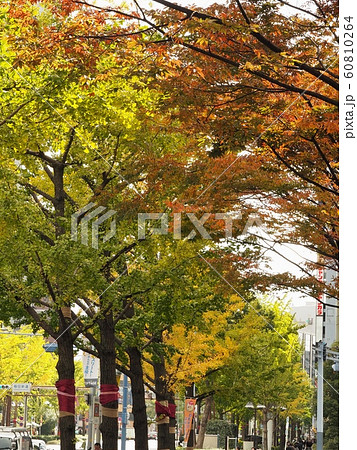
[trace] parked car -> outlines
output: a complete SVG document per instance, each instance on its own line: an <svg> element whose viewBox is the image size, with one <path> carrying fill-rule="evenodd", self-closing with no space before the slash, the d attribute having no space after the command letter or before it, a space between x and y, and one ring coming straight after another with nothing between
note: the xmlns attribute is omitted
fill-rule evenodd
<svg viewBox="0 0 357 450"><path fill-rule="evenodd" d="M149 431L148 434L148 439L157 439L157 432L155 431Z"/></svg>
<svg viewBox="0 0 357 450"><path fill-rule="evenodd" d="M251 441L255 443L255 445L259 445L262 444L262 436L258 435L246 435L245 440L247 441Z"/></svg>
<svg viewBox="0 0 357 450"><path fill-rule="evenodd" d="M32 440L28 432L25 428L0 426L0 450L33 450Z"/></svg>
<svg viewBox="0 0 357 450"><path fill-rule="evenodd" d="M32 439L32 442L34 450L47 450L46 442L44 440L36 439Z"/></svg>

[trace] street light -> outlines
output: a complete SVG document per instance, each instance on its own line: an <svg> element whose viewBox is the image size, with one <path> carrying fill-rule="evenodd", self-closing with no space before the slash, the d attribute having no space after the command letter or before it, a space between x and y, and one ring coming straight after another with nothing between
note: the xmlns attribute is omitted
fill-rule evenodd
<svg viewBox="0 0 357 450"><path fill-rule="evenodd" d="M257 443L256 444L257 429L256 431L257 423L257 409L265 409L265 406L260 404L256 405L255 406L252 402L248 402L245 406L247 408L254 409L254 422L253 437L254 447L256 447Z"/></svg>

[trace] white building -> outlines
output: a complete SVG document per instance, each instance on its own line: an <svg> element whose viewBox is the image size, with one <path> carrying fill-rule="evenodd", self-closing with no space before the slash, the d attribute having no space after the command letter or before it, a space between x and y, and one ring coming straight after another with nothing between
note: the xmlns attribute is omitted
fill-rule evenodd
<svg viewBox="0 0 357 450"><path fill-rule="evenodd" d="M303 305L296 305L291 308L292 312L295 316L295 321L303 327L299 331L300 339L304 346L305 350L303 360L303 366L312 378L314 377L314 362L313 345L317 342L321 340L326 343L328 348L331 348L332 344L339 340L339 321L338 308L334 307L337 303L337 300L327 296L322 293L320 297L321 302L314 299L309 300ZM319 270L318 279L323 282L330 284L334 283L335 272L331 270L321 270Z"/></svg>

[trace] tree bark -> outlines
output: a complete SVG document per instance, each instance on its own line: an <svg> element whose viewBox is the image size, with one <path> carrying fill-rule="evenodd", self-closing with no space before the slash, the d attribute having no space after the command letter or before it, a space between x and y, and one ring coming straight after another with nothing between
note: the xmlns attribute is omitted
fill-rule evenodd
<svg viewBox="0 0 357 450"><path fill-rule="evenodd" d="M280 418L280 437L280 441L279 446L280 450L284 450L285 448L286 437L285 432L285 428L286 422L284 418Z"/></svg>
<svg viewBox="0 0 357 450"><path fill-rule="evenodd" d="M155 382L156 400L159 402L168 402L168 404L174 404L174 394L168 389L166 381L167 379L167 375L165 365L163 359L159 362L155 362L154 365ZM173 425L176 419L172 420L168 417L167 422L158 424L158 450L175 450L175 429Z"/></svg>
<svg viewBox="0 0 357 450"><path fill-rule="evenodd" d="M100 364L100 384L117 386L116 369L115 333L114 322L111 312L105 318L98 321L100 329L101 340L99 352ZM117 400L102 404L102 421L100 425L100 430L102 434L103 444L103 450L116 450L118 443L118 400Z"/></svg>
<svg viewBox="0 0 357 450"><path fill-rule="evenodd" d="M129 347L127 351L130 361L130 371L131 387L133 406L135 437L135 450L148 450L148 431L146 407L145 399L144 378L142 364L141 353L139 349L135 347Z"/></svg>
<svg viewBox="0 0 357 450"><path fill-rule="evenodd" d="M73 346L73 339L70 330L66 330L67 326L64 324L63 330L57 339L58 351L58 361L56 367L58 373L59 381L67 379L74 379L75 372ZM66 415L62 417L60 412L59 424L60 436L60 444L61 450L75 450L75 415Z"/></svg>
<svg viewBox="0 0 357 450"><path fill-rule="evenodd" d="M206 399L204 413L200 423L200 426L197 441L195 448L200 449L204 448L203 447L204 439L206 432L208 422L211 412L213 401L213 396L208 396Z"/></svg>

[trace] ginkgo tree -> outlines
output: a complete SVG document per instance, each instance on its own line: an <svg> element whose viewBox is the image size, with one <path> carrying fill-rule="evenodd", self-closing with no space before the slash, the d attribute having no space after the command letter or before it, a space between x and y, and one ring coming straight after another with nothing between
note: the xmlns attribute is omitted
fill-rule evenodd
<svg viewBox="0 0 357 450"><path fill-rule="evenodd" d="M267 446L267 427L268 413L279 414L283 417L304 418L310 415L312 395L312 386L307 374L301 367L300 360L302 352L298 338L297 326L287 308L281 301L264 301L252 303L242 311L240 320L230 327L227 333L231 341L231 353L225 366L219 371L213 375L213 385L216 390L216 407L222 410L233 410L238 412L241 417L246 415L246 404L263 405L263 440Z"/></svg>
<svg viewBox="0 0 357 450"><path fill-rule="evenodd" d="M112 312L108 308L113 296L103 295L113 281L109 265L132 248L124 242L127 235L135 236L135 224L122 229L123 236L117 236L118 255L107 250L98 255L97 251L81 244L75 245L71 233L71 215L80 207L94 200L104 191L107 196L124 200L120 214L135 214L135 208L129 210L130 200L140 197L137 189L130 184L141 183L145 167L138 139L140 131L142 144L149 134L143 130L146 116L152 119L159 97L148 91L137 76L130 74L130 70L117 68L117 53L97 61L96 70L91 66L73 65L72 55L37 65L30 60L12 73L4 72L4 84L29 96L33 102L22 107L23 99L8 93L1 133L3 138L3 160L2 199L4 232L1 237L2 243L8 250L2 259L2 282L14 305L10 313L21 320L25 310L31 317L35 324L57 340L59 357L58 370L60 381L68 384L74 380L73 345L79 331L73 328L71 318L65 315L63 307L69 307L80 297L91 297L96 306L103 306L105 313L98 320L106 361L101 364L101 382L105 385L116 385L115 348L110 352L109 343L114 346L114 330L107 338ZM62 448L74 448L74 411L63 410L60 419ZM117 419L109 413L103 420L102 428L105 448L117 446ZM9 49L2 67L15 62L22 50L17 48L18 52ZM106 403L107 408L118 406L116 400ZM72 388L67 394L75 399ZM152 150L148 142L146 150ZM12 23L12 31L17 25Z"/></svg>
<svg viewBox="0 0 357 450"><path fill-rule="evenodd" d="M55 368L56 358L55 354L46 353L43 348L44 343L46 342L43 336L33 334L31 327L27 326L14 330L3 327L0 333L0 362L1 384L12 384L15 379L17 383L27 382L36 385L51 385L55 382L56 372Z"/></svg>
<svg viewBox="0 0 357 450"><path fill-rule="evenodd" d="M135 236L137 231L136 214L151 195L153 208L165 206L165 198L148 174L156 156L159 160L165 152L174 154L157 162L157 166L165 166L170 158L179 169L189 156L178 152L178 148L193 151L189 141L177 133L157 133L157 127L168 126L157 113L163 94L147 89L133 69L131 58L118 67L118 55L115 51L95 60L95 65L81 66L82 52L53 59L46 52L38 54L39 60L26 59L20 41L14 52L9 46L2 69L6 87L4 96L6 103L1 131L3 139L1 196L2 200L2 226L1 245L8 250L1 255L2 283L10 301L8 314L22 322L26 312L35 325L57 340L59 358L57 366L60 383L68 384L74 380L73 346L79 334L95 326L98 334L89 336L90 342L97 344L101 365L101 384L116 387L116 370L115 331L115 313L128 321L128 299L140 293L140 280L135 276L128 278L130 286L137 289L123 296L119 286L125 287L126 274L132 265L141 272L140 265L134 261L141 255L131 252L138 244ZM121 227L114 239L98 253L92 240L91 247L73 239L71 215L92 200L117 209ZM117 443L116 399L105 403L105 407L114 411L103 415L103 447L112 449ZM74 448L74 412L65 410L60 406L61 444L63 448ZM73 305L84 306L89 321L79 320L67 309ZM16 16L9 30L25 23L31 8ZM12 73L5 72L6 66L17 61L20 54L23 59L21 66ZM145 446L145 431L135 444L142 450ZM74 398L74 391L64 392ZM40 10L41 21L47 19ZM13 96L12 89L19 95Z"/></svg>
<svg viewBox="0 0 357 450"><path fill-rule="evenodd" d="M44 343L46 342L43 336L39 334L34 334L31 327L27 326L21 327L15 330L10 327L4 327L2 322L0 334L0 381L3 386L9 385L8 389L1 388L0 393L0 403L2 411L2 422L5 426L5 414L4 405L11 409L11 400L22 403L24 394L20 393L18 397L12 397L12 383L31 383L32 386L52 386L55 382L57 373L55 367L57 358L54 354L46 353L43 348ZM42 403L49 398L37 398L33 392L28 402L29 409L36 400L32 416L36 417L39 410L39 403ZM17 419L15 410L13 416L7 410L7 418ZM19 416L23 415L24 411L19 405L17 412Z"/></svg>

